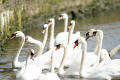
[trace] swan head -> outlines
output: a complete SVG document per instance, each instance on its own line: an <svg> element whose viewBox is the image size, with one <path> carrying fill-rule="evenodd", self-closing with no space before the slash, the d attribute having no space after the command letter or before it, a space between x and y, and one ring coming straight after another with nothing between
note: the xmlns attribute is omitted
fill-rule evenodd
<svg viewBox="0 0 120 80"><path fill-rule="evenodd" d="M48 30L48 24L44 24L42 31L42 35L43 34L47 31L45 30Z"/></svg>
<svg viewBox="0 0 120 80"><path fill-rule="evenodd" d="M58 20L60 20L68 18L68 17L67 13L63 13L59 15Z"/></svg>
<svg viewBox="0 0 120 80"><path fill-rule="evenodd" d="M55 19L54 18L50 18L48 21L48 24L49 26L55 23Z"/></svg>
<svg viewBox="0 0 120 80"><path fill-rule="evenodd" d="M54 50L57 50L66 46L65 45L63 42L60 42L56 44L56 49Z"/></svg>
<svg viewBox="0 0 120 80"><path fill-rule="evenodd" d="M93 29L92 29L88 30L88 32L86 34L86 40L90 38L91 37L96 36L97 30Z"/></svg>
<svg viewBox="0 0 120 80"><path fill-rule="evenodd" d="M87 43L84 37L80 37L77 39L76 40L74 43L74 45L73 49L79 45L81 43L87 45Z"/></svg>
<svg viewBox="0 0 120 80"><path fill-rule="evenodd" d="M72 20L69 25L68 28L69 31L75 24L75 22L76 21Z"/></svg>
<svg viewBox="0 0 120 80"><path fill-rule="evenodd" d="M23 32L21 31L17 31L12 34L10 39L13 39L17 37L24 37L25 36Z"/></svg>

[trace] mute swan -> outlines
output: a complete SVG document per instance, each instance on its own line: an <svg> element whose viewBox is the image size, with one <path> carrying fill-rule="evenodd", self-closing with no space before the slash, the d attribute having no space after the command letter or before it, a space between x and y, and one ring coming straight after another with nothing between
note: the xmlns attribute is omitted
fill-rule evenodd
<svg viewBox="0 0 120 80"><path fill-rule="evenodd" d="M25 63L26 62L19 62L18 59L23 46L24 46L25 40L25 36L23 32L21 31L17 31L11 35L11 39L13 39L17 37L21 37L22 38L20 48L19 47L18 51L14 57L12 64L13 69L14 68L19 67L19 68L23 66ZM40 45L39 48L40 48L36 56L40 56L42 52L41 48L42 50L45 45L47 38L47 36L48 32L46 27L49 25L45 24L44 26L46 29L45 35L43 40L43 44L42 47L43 45L42 49ZM27 39L27 38L26 37L26 39ZM42 44L42 43L41 42L41 44Z"/></svg>
<svg viewBox="0 0 120 80"><path fill-rule="evenodd" d="M89 69L88 72L92 72L90 71L91 70L94 70L94 68L95 68L96 68L99 63L98 64L99 60L101 60L99 61L104 61L104 65L105 63L109 63L111 60L107 51L103 49L102 49L100 53L100 49L102 46L103 34L104 33L100 30L95 31L97 30L92 31L94 30L89 30L89 33L87 31L86 36L87 34L86 38L87 36L86 40L87 39L92 36L89 36L92 35L96 35L97 36L97 40L98 44L97 42L98 51L95 52L101 54L101 58L102 59L99 59L100 57L98 57L94 52L92 56L91 54L87 52L86 57L88 58L86 60L87 64L91 63L92 60L95 60L93 59L89 59L95 57L96 55L96 57L95 61L97 58L97 62L96 67L94 67L93 68L93 69L92 68L90 69L89 67L90 70ZM65 70L67 71L63 74L72 75L79 75L79 71L78 73L79 67L77 67L77 66L81 65L77 63L79 63L78 59L77 61L76 58L79 58L82 56L79 54L77 56L75 55L74 57L74 55L71 57L75 58L72 62L73 63L75 64L73 65L71 65L68 70ZM73 47L76 47L78 45L78 41L80 40L76 40L75 42L75 46ZM90 33L90 35L88 34Z"/></svg>
<svg viewBox="0 0 120 80"><path fill-rule="evenodd" d="M17 72L16 75L17 80L31 80L38 79L40 74L42 73L42 68L43 64L41 62L37 63L37 62L33 60L34 54L35 54L33 49L32 48L30 54L29 52L26 60L25 66L24 66L20 69L21 70ZM39 68L38 66L39 64Z"/></svg>
<svg viewBox="0 0 120 80"><path fill-rule="evenodd" d="M61 20L64 19L65 23L64 32L61 32L57 34L56 39L56 43L58 43L62 41L65 43L67 42L68 34L67 30L68 20L68 15L65 13L62 14L58 16L60 17L57 19ZM80 37L80 32L76 32L75 34L72 34L71 39L75 39L76 37ZM73 42L71 41L69 42L73 43L74 41Z"/></svg>
<svg viewBox="0 0 120 80"><path fill-rule="evenodd" d="M87 48L87 44L85 40L86 39L79 38L78 42L79 40L82 44L82 48L83 48L81 61L80 70L80 76L86 78L95 78L104 79L111 80L113 77L113 79L118 78L120 78L120 68L119 70L120 66L120 60L119 59L113 60L108 60L110 61L106 63L106 61L105 60L101 61L101 63L96 67L92 69L94 70L90 71L88 69L87 67L86 69L87 61L86 62L87 56L86 52ZM100 30L96 30L98 31L93 34L92 32L93 37L94 36L98 34L95 34L101 32ZM107 55L109 58L109 54L104 55L105 54L101 54L101 56L106 56ZM92 36L87 35L90 37Z"/></svg>
<svg viewBox="0 0 120 80"><path fill-rule="evenodd" d="M32 58L34 55L35 54L33 48L31 51L31 54L28 54L27 61L26 62L26 66L25 66L16 74L16 78L20 80L60 80L56 73L52 72L48 72L45 74L42 73L42 69L43 63L41 62L37 63L39 62L35 63L37 62L31 59L34 59ZM40 64L42 65L38 67L38 64Z"/></svg>
<svg viewBox="0 0 120 80"><path fill-rule="evenodd" d="M62 59L62 61L59 67L59 74L63 74L64 73L64 70L63 70L64 65L66 65L68 66L73 63L70 62L71 56L75 51L73 50L73 45L70 44L70 41L75 41L75 39L73 39L71 40L71 37L75 26L75 21L73 20L71 22L69 26L72 28L69 30L69 36L68 36L68 40L66 42L60 41L56 43L56 50L57 50L63 47L64 48L64 54ZM72 27L71 27L72 26Z"/></svg>
<svg viewBox="0 0 120 80"><path fill-rule="evenodd" d="M54 44L54 27L55 23L54 25L55 21L53 18L50 18L48 22L48 25L47 23L45 27L44 25L43 32L43 33L47 31L45 29L49 30L48 29L48 28L51 24L52 25L51 29L50 42L49 48L50 48L48 51L41 55L41 58L37 57L34 59L38 62L43 61L44 63L44 68L42 69L47 69L45 68L49 69L53 61L52 62L51 58L53 54L53 52L52 54L54 47L55 49ZM63 53L63 49L61 49L57 51L56 50L54 54L55 58L54 60L56 61L54 63L56 64L52 66L58 68L62 59ZM39 46L39 48L40 46L39 51L42 51L42 47L43 47L41 42L32 38L33 37L27 36L26 37L26 41L30 43L33 43ZM54 70L54 68L51 68L52 73Z"/></svg>
<svg viewBox="0 0 120 80"><path fill-rule="evenodd" d="M90 29L90 30L88 30L88 32L86 33L86 39L88 39L89 37L93 37L96 36L97 37L96 46L94 51L96 53L98 50L99 46L97 45L100 43L102 44L102 40L103 40L103 31L101 30ZM101 61L103 57L105 61L105 58L106 58L106 60L110 60L110 57L108 56L108 54L112 57L114 55L117 53L117 51L120 49L120 46L119 45L110 51L110 53L108 53L108 51L106 49L101 49L101 53L100 54L97 54L98 56L101 57ZM100 56L100 54L104 55L104 57L103 56ZM105 55L106 55L106 56Z"/></svg>
<svg viewBox="0 0 120 80"><path fill-rule="evenodd" d="M24 45L25 41L25 37L24 33L20 31L16 31L15 33L11 35L11 39L14 39L16 37L21 37L22 38L21 42L20 47L18 50L17 54L15 55L12 63L12 67L14 68L19 67L23 67L21 66L25 64L23 63L18 61L18 58L22 49L22 48Z"/></svg>

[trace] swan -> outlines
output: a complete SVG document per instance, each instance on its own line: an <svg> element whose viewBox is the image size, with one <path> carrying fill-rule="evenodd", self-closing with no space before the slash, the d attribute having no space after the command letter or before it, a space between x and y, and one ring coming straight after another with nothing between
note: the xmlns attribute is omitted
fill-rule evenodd
<svg viewBox="0 0 120 80"><path fill-rule="evenodd" d="M79 49L79 52L76 52L75 50L74 54L70 55L70 60L71 63L75 63L70 65L69 64L69 68L67 70L63 71L62 75L79 75L79 70L80 60L79 60L82 56L82 51L84 50ZM96 56L94 52L87 52L87 56L86 61L87 61L87 65L86 68L87 66L86 70L89 66L93 66L91 69L90 67L88 71L94 70L93 69L97 66L95 65L99 65L98 64L99 59L97 55ZM77 45L78 47L78 44L79 38L75 41L75 44L74 49ZM70 54L71 50L70 48L67 49L70 49L70 52L67 52ZM81 38L85 39L84 38L84 37L79 37ZM66 60L68 60L67 58ZM82 44L82 43L81 42L81 44Z"/></svg>
<svg viewBox="0 0 120 80"><path fill-rule="evenodd" d="M17 79L22 80L60 80L60 79L57 75L56 73L52 72L42 73L42 69L43 63L41 62L38 63L37 61L37 64L35 60L33 60L35 55L34 51L35 52L32 48L31 50L31 54L28 54L27 61L26 59L26 64L21 70L17 72L16 77ZM42 65L38 67L38 64L40 64Z"/></svg>
<svg viewBox="0 0 120 80"><path fill-rule="evenodd" d="M63 68L66 64L68 67L71 63L72 64L70 60L71 58L72 53L74 55L73 53L75 52L73 49L73 45L70 44L70 41L75 41L75 39L71 39L72 34L75 26L75 22L76 21L72 20L69 26L70 27L72 28L69 30L69 33L68 40L65 42L62 41L56 42L56 51L60 49L60 48L64 48L64 53L61 63L59 67L59 74L64 74L64 72L65 72ZM68 55L68 53L69 53L69 54Z"/></svg>
<svg viewBox="0 0 120 80"><path fill-rule="evenodd" d="M68 34L67 30L68 22L68 15L65 13L61 13L63 14L60 14L58 18L59 20L63 20L64 18L65 23L64 32L61 32L57 34L55 39L57 40L55 40L57 44L58 43L62 41L65 43L67 42ZM75 34L72 34L71 39L75 39L76 37L80 37L80 32L76 32ZM71 43L73 43L72 40Z"/></svg>
<svg viewBox="0 0 120 80"><path fill-rule="evenodd" d="M12 66L13 68L16 68L17 67L17 68L21 68L25 64L25 62L20 62L18 60L20 53L23 47L25 42L25 38L26 40L29 41L27 40L27 37L25 37L24 33L22 31L17 31L12 34L10 39L13 39L17 37L21 37L23 39L21 40L20 48L18 50L17 54L14 56L14 59L13 59ZM40 43L40 46L36 43L38 45L40 49L39 50L36 56L40 56L42 54L42 50L46 43L46 40L47 40L48 29L47 28L48 25L46 24L44 26L46 28L44 30L46 30L46 32L45 32L45 36L44 35L43 44L42 43ZM36 40L35 42L37 42ZM33 41L34 42L34 41ZM38 42L39 43L39 42ZM42 44L42 45L41 45ZM42 46L42 47L41 46Z"/></svg>
<svg viewBox="0 0 120 80"><path fill-rule="evenodd" d="M80 77L88 78L92 78L96 79L94 78L104 79L111 80L113 77L113 79L120 78L120 68L119 70L120 66L120 59L110 60L110 61L106 63L106 61L105 60L101 61L97 67L93 68L93 70L91 71L88 70L88 68L86 68L87 63L86 58L87 60L87 55L89 54L86 54L87 46L87 44L84 38L79 38L78 42L79 40L82 44L82 48L84 50L82 52L82 56L80 64ZM96 34L92 34L92 36L94 35L98 35L96 33L102 32L100 30L96 30L98 31L94 33ZM106 55L109 57L109 54L104 55L105 54L101 54L101 56L105 56L106 58Z"/></svg>
<svg viewBox="0 0 120 80"><path fill-rule="evenodd" d="M52 54L54 47L55 49L54 44L54 27L55 23L54 25L55 21L54 18L50 18L48 22L48 24L45 24L48 26L44 26L43 31L42 30L43 33L47 31L45 30L44 29L47 29L48 31L48 27L52 26L51 29L52 27L51 32L50 38L50 42L49 45L50 43L49 47L50 49L46 52L41 55L41 58L37 57L34 59L39 62L42 61L44 62L44 68L42 69L49 69L53 71L54 71L54 68L55 67L56 68L58 68L62 59L62 57L64 53L62 52L65 50L61 49L57 51L56 50L54 54L55 58L54 60L55 62L54 61L55 65L52 66L54 66L53 68L50 67L53 62L52 62L51 58L53 54L53 52ZM40 47L39 50L40 51L42 52L43 48L42 49L43 46L41 42L37 40L36 40L33 38L29 36L26 36L26 42L33 43L39 46ZM39 52L38 53L39 55Z"/></svg>
<svg viewBox="0 0 120 80"><path fill-rule="evenodd" d="M94 52L93 54L93 51L91 56L91 53L87 52L86 55L86 56L88 59L86 59L86 62L89 62L87 64L91 61L96 59L91 59L89 58L93 58L93 55L95 57L96 55L97 63L96 67L90 68L91 69L87 71L92 72L90 70L95 70L93 69L96 68L99 63L97 62L102 62L103 60L105 65L105 63L109 63L111 60L108 53L105 49L101 49L101 53L100 50L101 46L102 47L103 33L101 30L96 30L98 31L91 29L93 30L89 30L86 34L86 39L87 39L92 36L95 35L97 36L97 42L98 42L96 46L97 46L98 51ZM79 75L79 71L78 73L79 67L75 67L80 65L79 60L76 60L76 58L81 58L82 54L81 56L79 52L77 56L75 54L75 57L73 54L72 59L74 57L74 60L72 60L72 63L74 63L74 65L71 65L68 70L65 70L67 71L63 74L72 75ZM75 42L75 46L74 46L75 48L78 44L78 40L79 40L78 38ZM97 53L101 54L101 58L99 57L98 57ZM118 51L118 48L117 49Z"/></svg>
<svg viewBox="0 0 120 80"><path fill-rule="evenodd" d="M21 37L22 41L21 39L20 49L19 47L17 54L16 54L13 59L12 66L13 68L17 68L18 66L18 68L23 67L21 66L25 64L23 62L19 62L18 59L21 51L24 45L25 41L25 37L24 33L20 31L16 31L16 32L12 34L10 39L13 39L17 37Z"/></svg>
<svg viewBox="0 0 120 80"><path fill-rule="evenodd" d="M42 73L42 68L43 64L44 63L40 62L39 63L32 59L34 59L35 52L32 48L29 54L28 52L27 58L25 62L25 66L23 66L18 72L17 70L16 76L17 80L31 80L38 79L40 74ZM39 67L38 68L38 66L39 66Z"/></svg>
<svg viewBox="0 0 120 80"><path fill-rule="evenodd" d="M96 54L97 55L102 59L100 60L106 60L104 59L108 60L112 60L110 58L111 57L117 53L117 52L120 48L120 45L117 46L110 51L110 53L107 53L109 52L107 50L102 48L100 54L97 54L98 48L99 48L99 43L102 43L100 45L102 45L103 36L103 32L104 31L100 30L91 29L87 31L89 32L86 33L86 39L90 38L88 37L92 37L96 36L97 37L96 46L94 51ZM109 57L108 54L109 54L111 56ZM105 56L101 56L101 54L103 55Z"/></svg>

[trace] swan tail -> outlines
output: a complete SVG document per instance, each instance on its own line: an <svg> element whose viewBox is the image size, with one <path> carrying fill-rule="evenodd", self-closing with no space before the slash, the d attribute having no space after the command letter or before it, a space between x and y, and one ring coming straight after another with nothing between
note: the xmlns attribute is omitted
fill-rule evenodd
<svg viewBox="0 0 120 80"><path fill-rule="evenodd" d="M110 54L110 58L111 57L117 53L120 49L120 45L117 46L111 50L109 54Z"/></svg>

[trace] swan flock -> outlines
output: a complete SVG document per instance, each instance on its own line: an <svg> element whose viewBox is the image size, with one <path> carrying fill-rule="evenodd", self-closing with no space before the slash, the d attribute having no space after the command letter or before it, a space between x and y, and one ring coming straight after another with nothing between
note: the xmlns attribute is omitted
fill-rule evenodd
<svg viewBox="0 0 120 80"><path fill-rule="evenodd" d="M55 20L54 18L50 18L47 23L43 25L42 31L40 31L44 36L43 41L40 41L35 39L30 36L26 35L21 31L17 31L12 34L10 39L12 40L13 39L19 37L21 38L21 41L20 46L17 53L16 54L13 59L12 66L13 68L17 68L17 71L15 71L16 77L17 80L60 80L60 77L58 76L77 75L81 77L79 78L98 79L104 79L108 80L115 79L120 79L120 59L111 59L112 56L115 55L120 48L120 46L118 46L113 49L109 52L105 49L102 48L103 43L103 39L104 35L102 30L96 29L89 29L86 33L85 37L81 36L79 31L75 33L72 32L74 32L75 24L75 20L71 20L69 24L68 19L68 15L65 13L63 13L59 15L58 20L64 20L64 31L57 34L56 37L54 36ZM19 60L19 56L23 47L26 42L33 44L34 44L39 47L37 52L34 51L34 49L30 49L30 51L27 55L27 57L25 61L21 62ZM89 39L94 37L96 37L96 44L95 48L93 52L88 51L87 48L87 42ZM48 39L48 31L50 27L50 39L47 51L43 51L45 47L46 43ZM44 70L47 70L45 73Z"/></svg>

